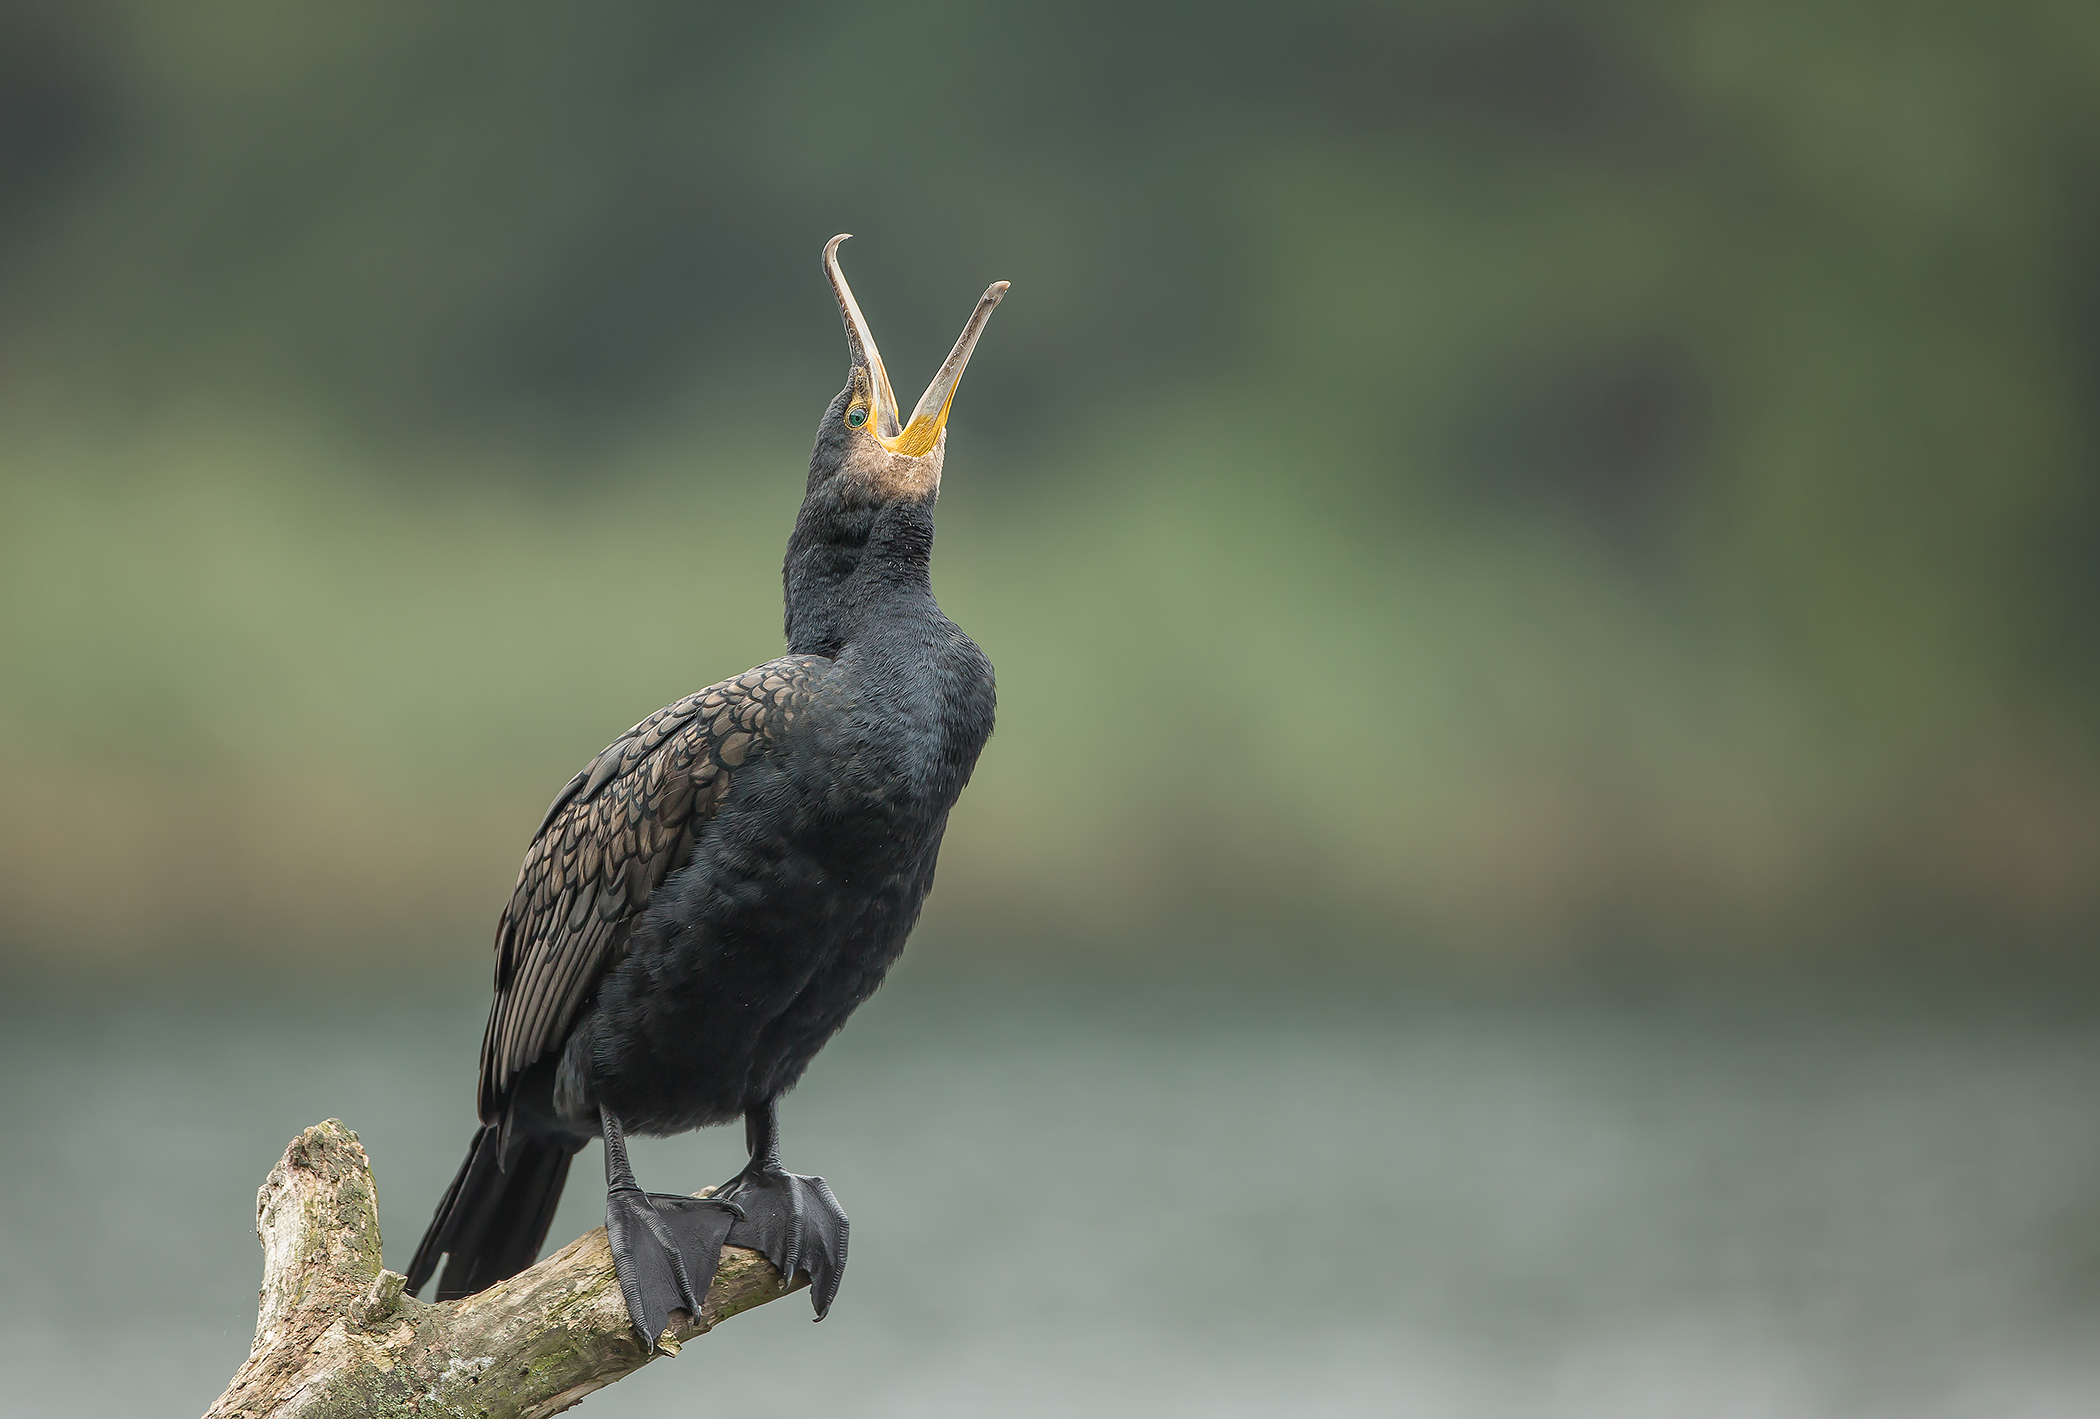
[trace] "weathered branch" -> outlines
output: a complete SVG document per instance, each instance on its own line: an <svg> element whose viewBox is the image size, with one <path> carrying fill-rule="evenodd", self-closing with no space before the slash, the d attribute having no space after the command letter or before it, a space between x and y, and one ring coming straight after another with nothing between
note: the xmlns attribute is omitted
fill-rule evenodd
<svg viewBox="0 0 2100 1419"><path fill-rule="evenodd" d="M756 1252L726 1248L699 1318L678 1310L655 1350L646 1354L629 1321L601 1226L516 1277L461 1301L427 1304L402 1295L402 1276L383 1270L375 1188L369 1162L355 1134L331 1119L301 1133L269 1175L258 1196L258 1231L266 1262L251 1356L204 1419L394 1415L537 1419L559 1412L731 1316L788 1293L778 1273Z"/></svg>

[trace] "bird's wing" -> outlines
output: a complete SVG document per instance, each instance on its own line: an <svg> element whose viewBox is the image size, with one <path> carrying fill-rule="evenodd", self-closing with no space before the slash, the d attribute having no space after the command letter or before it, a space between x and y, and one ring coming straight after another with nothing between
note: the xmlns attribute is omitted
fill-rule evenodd
<svg viewBox="0 0 2100 1419"><path fill-rule="evenodd" d="M828 659L791 655L673 703L644 720L603 750L556 796L525 856L516 886L499 922L494 1000L482 1048L479 1106L484 1121L492 1122L513 1079L563 1041L579 1009L624 948L633 921L656 889L690 858L695 839L726 796L739 768L768 750L781 726L791 723L806 699L810 678Z"/></svg>

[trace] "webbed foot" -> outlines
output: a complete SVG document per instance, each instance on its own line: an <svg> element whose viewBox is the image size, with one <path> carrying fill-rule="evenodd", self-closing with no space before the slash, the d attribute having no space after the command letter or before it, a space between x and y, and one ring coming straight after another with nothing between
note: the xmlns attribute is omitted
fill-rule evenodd
<svg viewBox="0 0 2100 1419"><path fill-rule="evenodd" d="M684 1308L697 1318L718 1265L720 1252L739 1216L733 1205L715 1199L644 1193L637 1189L621 1189L608 1192L607 1227L616 1273L632 1321L646 1348L653 1348L675 1309Z"/></svg>
<svg viewBox="0 0 2100 1419"><path fill-rule="evenodd" d="M772 1163L754 1159L752 1166L715 1192L715 1198L736 1203L744 1212L728 1229L728 1243L759 1251L790 1283L797 1272L807 1272L817 1320L825 1317L835 1297L846 1265L849 1221L823 1178L790 1174Z"/></svg>
<svg viewBox="0 0 2100 1419"><path fill-rule="evenodd" d="M607 1232L617 1278L632 1322L647 1352L654 1348L668 1325L671 1311L684 1308L697 1318L718 1265L720 1251L744 1209L731 1200L644 1193L633 1178L618 1121L602 1110L607 1170Z"/></svg>

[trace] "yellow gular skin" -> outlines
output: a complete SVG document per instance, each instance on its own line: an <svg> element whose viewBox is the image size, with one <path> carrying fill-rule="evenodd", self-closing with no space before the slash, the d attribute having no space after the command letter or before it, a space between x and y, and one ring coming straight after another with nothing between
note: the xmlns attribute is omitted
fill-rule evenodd
<svg viewBox="0 0 2100 1419"><path fill-rule="evenodd" d="M952 388L938 413L932 416L915 417L896 437L881 440L893 452L910 457L922 457L933 449L948 418L954 392Z"/></svg>

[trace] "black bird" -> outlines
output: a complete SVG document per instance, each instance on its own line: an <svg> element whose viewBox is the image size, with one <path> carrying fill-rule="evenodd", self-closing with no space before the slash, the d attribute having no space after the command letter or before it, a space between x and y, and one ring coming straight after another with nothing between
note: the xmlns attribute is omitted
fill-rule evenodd
<svg viewBox="0 0 2100 1419"><path fill-rule="evenodd" d="M674 1307L698 1313L725 1241L760 1250L787 1278L806 1271L819 1319L834 1299L846 1259L848 1221L823 1179L784 1172L778 1157L777 1102L898 957L931 885L947 818L994 725L995 693L991 662L938 607L928 579L947 418L964 367L1007 283L990 286L936 377L907 418L898 407L874 339L837 263L838 236L822 257L844 320L852 370L819 424L806 491L783 561L788 654L660 709L613 742L559 792L533 839L497 932L494 1000L481 1053L478 1132L407 1273L414 1294L449 1253L438 1299L470 1295L530 1266L544 1241L573 1156L594 1136L604 1138L611 1248L630 1314L646 1348L660 1336ZM642 1192L626 1160L625 1134L669 1135L743 1117L751 1161L709 1199Z"/></svg>

